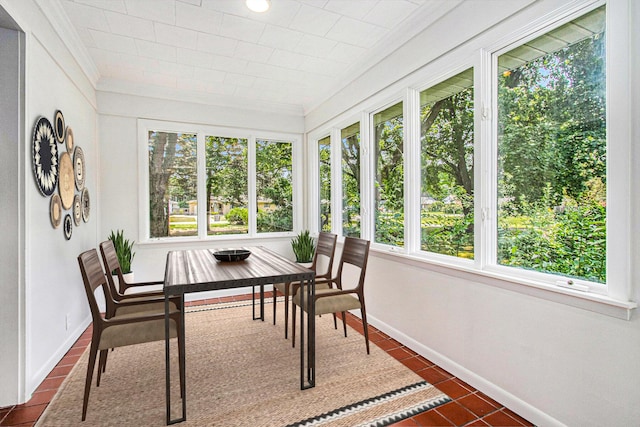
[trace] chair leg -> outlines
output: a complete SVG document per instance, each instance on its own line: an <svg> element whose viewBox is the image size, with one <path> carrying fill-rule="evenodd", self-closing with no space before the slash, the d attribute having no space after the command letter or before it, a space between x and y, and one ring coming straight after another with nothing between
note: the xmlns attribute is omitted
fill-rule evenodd
<svg viewBox="0 0 640 427"><path fill-rule="evenodd" d="M85 421L88 404L88 402L92 380L98 348L98 343L99 337L93 335L90 347L90 353L89 360L87 368L87 376L86 376L84 393L82 415L82 421Z"/></svg>
<svg viewBox="0 0 640 427"><path fill-rule="evenodd" d="M367 354L370 354L369 342L368 329L368 325L366 317L366 311L364 301L362 301L361 304L361 311L362 321L366 346Z"/></svg>
<svg viewBox="0 0 640 427"><path fill-rule="evenodd" d="M98 364L97 379L96 387L99 387L100 385L101 378L101 374L105 371L106 363L108 353L108 349L100 351Z"/></svg>
<svg viewBox="0 0 640 427"><path fill-rule="evenodd" d="M337 318L336 313L333 313L334 327L334 329L338 330L337 329Z"/></svg>
<svg viewBox="0 0 640 427"><path fill-rule="evenodd" d="M344 333L345 338L347 337L347 333L346 318L346 312L343 311L342 313L342 317Z"/></svg>

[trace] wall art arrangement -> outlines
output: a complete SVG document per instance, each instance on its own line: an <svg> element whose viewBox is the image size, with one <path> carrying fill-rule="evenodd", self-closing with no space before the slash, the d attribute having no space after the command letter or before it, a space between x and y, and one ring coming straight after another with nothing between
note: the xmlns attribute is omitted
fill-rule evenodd
<svg viewBox="0 0 640 427"><path fill-rule="evenodd" d="M52 226L55 230L62 225L64 235L67 240L71 238L74 225L78 226L89 221L90 203L89 192L85 185L86 168L83 150L75 144L73 132L71 128L65 124L63 112L59 110L55 113L53 124L45 117L41 117L36 121L33 132L32 151L34 177L39 190L44 197L50 197L50 206L49 213Z"/></svg>

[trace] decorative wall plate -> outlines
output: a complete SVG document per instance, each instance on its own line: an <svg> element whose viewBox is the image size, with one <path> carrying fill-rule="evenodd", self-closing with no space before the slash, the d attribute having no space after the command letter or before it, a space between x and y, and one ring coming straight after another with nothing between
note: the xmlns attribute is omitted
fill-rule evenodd
<svg viewBox="0 0 640 427"><path fill-rule="evenodd" d="M84 187L81 194L82 216L84 222L88 222L89 218L90 208L90 201L88 189Z"/></svg>
<svg viewBox="0 0 640 427"><path fill-rule="evenodd" d="M72 233L72 229L73 227L72 222L71 215L67 214L65 216L63 225L64 233L66 240L70 240Z"/></svg>
<svg viewBox="0 0 640 427"><path fill-rule="evenodd" d="M74 138L72 129L69 127L67 127L66 132L66 146L67 152L71 152L73 150L74 146Z"/></svg>
<svg viewBox="0 0 640 427"><path fill-rule="evenodd" d="M85 168L85 164L83 150L79 146L74 149L74 160L73 158L74 169L75 185L78 190L82 191L85 181L85 175L86 171Z"/></svg>
<svg viewBox="0 0 640 427"><path fill-rule="evenodd" d="M50 217L51 223L54 229L59 227L61 223L62 219L62 210L60 196L56 193L54 193L51 198L50 203Z"/></svg>
<svg viewBox="0 0 640 427"><path fill-rule="evenodd" d="M78 193L74 196L73 205L73 217L75 225L78 226L80 225L82 218L82 210L81 197Z"/></svg>
<svg viewBox="0 0 640 427"><path fill-rule="evenodd" d="M44 196L48 196L52 195L58 183L59 172L58 165L58 151L53 128L49 120L44 117L40 117L34 127L32 151L34 176L39 189Z"/></svg>
<svg viewBox="0 0 640 427"><path fill-rule="evenodd" d="M59 109L55 114L54 125L54 129L56 138L58 143L62 143L65 142L65 130L66 130L64 117L61 111Z"/></svg>
<svg viewBox="0 0 640 427"><path fill-rule="evenodd" d="M60 155L59 163L60 165L59 190L63 208L67 210L72 207L75 185L74 172L72 162L69 153L65 152Z"/></svg>

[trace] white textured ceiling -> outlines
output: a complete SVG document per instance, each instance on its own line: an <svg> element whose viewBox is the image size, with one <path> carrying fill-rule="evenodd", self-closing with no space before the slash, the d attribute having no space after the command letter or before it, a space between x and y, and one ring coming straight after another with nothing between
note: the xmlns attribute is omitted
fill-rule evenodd
<svg viewBox="0 0 640 427"><path fill-rule="evenodd" d="M246 8L244 0L60 0L63 11L71 23L73 37L97 70L96 83L98 89L158 96L182 97L186 100L197 98L204 102L265 105L307 112L427 26L432 12L459 2L455 0L272 0L271 9L263 14L251 12Z"/></svg>

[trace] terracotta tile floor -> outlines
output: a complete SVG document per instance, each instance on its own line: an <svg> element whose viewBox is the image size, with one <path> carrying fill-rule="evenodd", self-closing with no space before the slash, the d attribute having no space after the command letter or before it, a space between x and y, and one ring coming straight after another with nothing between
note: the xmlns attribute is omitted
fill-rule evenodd
<svg viewBox="0 0 640 427"><path fill-rule="evenodd" d="M532 424L504 406L444 370L400 343L374 328L369 328L370 341L374 343L450 397L453 401L395 424L394 426L489 426L534 426ZM90 343L92 330L90 325L82 335L38 388L27 403L0 409L0 426L33 426L56 393L60 385ZM219 298L188 302L187 306L225 302L242 301L252 298L249 294L240 296ZM351 327L362 333L361 321L353 315L348 315L347 322Z"/></svg>

